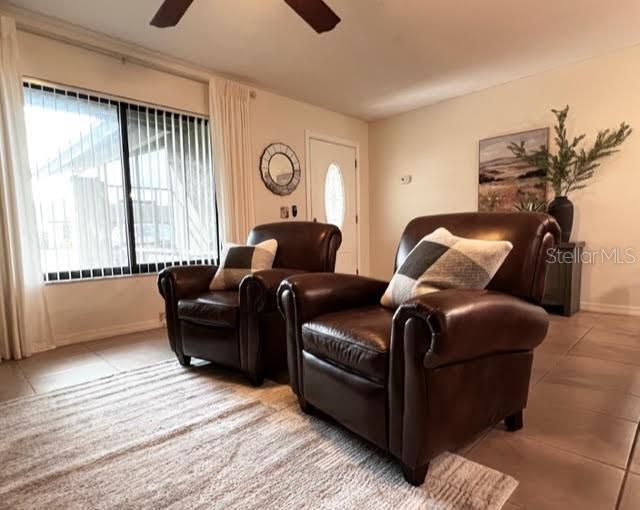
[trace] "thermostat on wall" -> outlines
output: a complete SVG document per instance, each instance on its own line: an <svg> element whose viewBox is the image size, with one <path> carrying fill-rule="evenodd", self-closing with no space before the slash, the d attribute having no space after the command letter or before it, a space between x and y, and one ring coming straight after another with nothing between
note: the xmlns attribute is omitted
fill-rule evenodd
<svg viewBox="0 0 640 510"><path fill-rule="evenodd" d="M408 174L404 175L402 175L400 180L401 182L401 184L407 184L411 183L412 179L412 176Z"/></svg>

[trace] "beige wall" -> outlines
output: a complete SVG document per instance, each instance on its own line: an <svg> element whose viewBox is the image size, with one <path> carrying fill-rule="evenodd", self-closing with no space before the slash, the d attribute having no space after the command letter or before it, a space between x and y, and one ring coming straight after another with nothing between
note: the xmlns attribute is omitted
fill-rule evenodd
<svg viewBox="0 0 640 510"><path fill-rule="evenodd" d="M205 84L138 65L121 61L109 56L25 32L18 32L18 38L22 72L25 77L35 78L143 102L160 105L191 112L208 115L208 88Z"/></svg>
<svg viewBox="0 0 640 510"><path fill-rule="evenodd" d="M556 70L446 101L372 124L370 128L371 191L370 202L384 206L371 208L371 245L377 248L372 250L371 265L373 275L388 277L392 272L395 249L402 230L410 219L420 215L477 209L478 141L484 138L552 125L553 117L549 110L569 104L571 108L568 130L570 134L587 133L589 142L598 129L615 126L623 119L637 129L619 153L603 163L602 171L587 189L577 192L571 197L577 205L573 239L585 240L590 250L634 247L639 261L633 265L617 265L609 261L584 267L582 301L587 308L624 313L640 313L640 201L637 194L640 189L640 47L635 47ZM400 185L402 174L413 174L413 183Z"/></svg>
<svg viewBox="0 0 640 510"><path fill-rule="evenodd" d="M290 216L289 220L306 220L306 177L305 130L318 134L344 139L356 143L359 147L360 159L359 163L360 179L360 244L360 272L367 275L369 271L369 197L368 126L366 122L355 119L304 103L259 90L252 104L252 111L254 128L253 133L254 173L253 188L256 223L263 222L280 221L280 207L297 205L299 212L297 219ZM272 194L263 183L258 169L261 155L264 148L274 142L284 142L291 146L299 158L302 170L300 184L292 194L284 197Z"/></svg>
<svg viewBox="0 0 640 510"><path fill-rule="evenodd" d="M360 144L361 155L363 217L368 206L368 125L364 122L267 92L258 90L252 102L254 159L253 199L255 204L255 224L279 220L280 206L297 204L300 212L297 219L304 219L306 214L305 163L305 129L337 137L346 138ZM130 99L208 115L208 89L205 84L130 63L124 63L112 57L20 31L19 37L22 71L25 76L91 90ZM71 343L135 331L159 327L163 303L157 292L155 275L51 284L46 286L46 295L57 344ZM261 180L258 169L259 158L265 146L276 140L289 144L298 153L303 173L299 188L290 197L279 197L268 192ZM363 253L363 270L368 269L368 224L365 220L362 225Z"/></svg>

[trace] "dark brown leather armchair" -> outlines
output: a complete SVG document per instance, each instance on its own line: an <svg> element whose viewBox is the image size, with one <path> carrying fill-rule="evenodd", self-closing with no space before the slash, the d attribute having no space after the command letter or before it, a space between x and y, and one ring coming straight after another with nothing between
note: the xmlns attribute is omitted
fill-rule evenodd
<svg viewBox="0 0 640 510"><path fill-rule="evenodd" d="M527 213L463 213L417 218L410 222L403 233L396 257L396 268L421 238L439 227L445 227L455 235L471 238L510 240L514 247L486 290L445 290L419 297L393 311L378 304L388 283L364 277L336 274L313 274L288 277L279 288L279 305L286 318L288 362L291 385L305 413L319 409L362 437L389 452L400 461L406 480L417 486L424 481L430 460L442 452L459 448L481 431L504 419L509 430L522 428L522 411L526 405L534 349L547 336L548 314L538 305L542 297L547 267L546 253L559 241L560 231L555 221L545 214Z"/></svg>
<svg viewBox="0 0 640 510"><path fill-rule="evenodd" d="M238 290L220 291L208 290L217 268L209 265L176 266L164 269L158 276L159 291L165 300L166 320L170 345L182 366L189 366L191 357L201 358L241 370L255 386L261 384L265 374L274 374L281 370L286 371L285 325L276 305L276 292L279 284L287 276L307 272L333 272L335 265L336 253L341 243L341 234L338 228L332 225L310 222L285 222L256 226L249 235L247 244L255 244L268 239L277 239L278 248L272 269L256 272L243 279Z"/></svg>

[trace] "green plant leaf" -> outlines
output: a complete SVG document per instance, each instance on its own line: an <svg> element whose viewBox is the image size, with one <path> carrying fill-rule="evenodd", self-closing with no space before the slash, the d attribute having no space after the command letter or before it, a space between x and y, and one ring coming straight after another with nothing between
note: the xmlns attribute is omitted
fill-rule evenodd
<svg viewBox="0 0 640 510"><path fill-rule="evenodd" d="M626 122L622 122L617 130L605 129L598 132L592 146L587 150L578 147L586 138L585 134L576 135L570 143L567 137L566 120L568 116L569 105L560 110L551 109L556 118L556 123L553 129L555 134L554 141L556 148L555 154L551 154L549 147L540 146L536 151L528 152L524 146L524 142L510 144L509 148L516 158L545 171L546 180L550 182L556 195L567 195L571 192L586 187L586 183L595 176L596 171L600 166L599 160L610 156L619 151L619 147L633 132L631 128Z"/></svg>

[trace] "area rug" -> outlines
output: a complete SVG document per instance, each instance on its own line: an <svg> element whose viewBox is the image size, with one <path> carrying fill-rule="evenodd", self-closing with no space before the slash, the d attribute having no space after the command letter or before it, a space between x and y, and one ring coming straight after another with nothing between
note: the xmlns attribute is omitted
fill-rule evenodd
<svg viewBox="0 0 640 510"><path fill-rule="evenodd" d="M268 383L256 390L239 377L208 366L184 369L172 360L48 394L14 400L0 405L0 507L13 509L156 508L330 509L345 508L500 509L518 483L513 478L448 452L432 462L425 484L418 488L406 484L396 462L336 424L300 413L290 387Z"/></svg>

